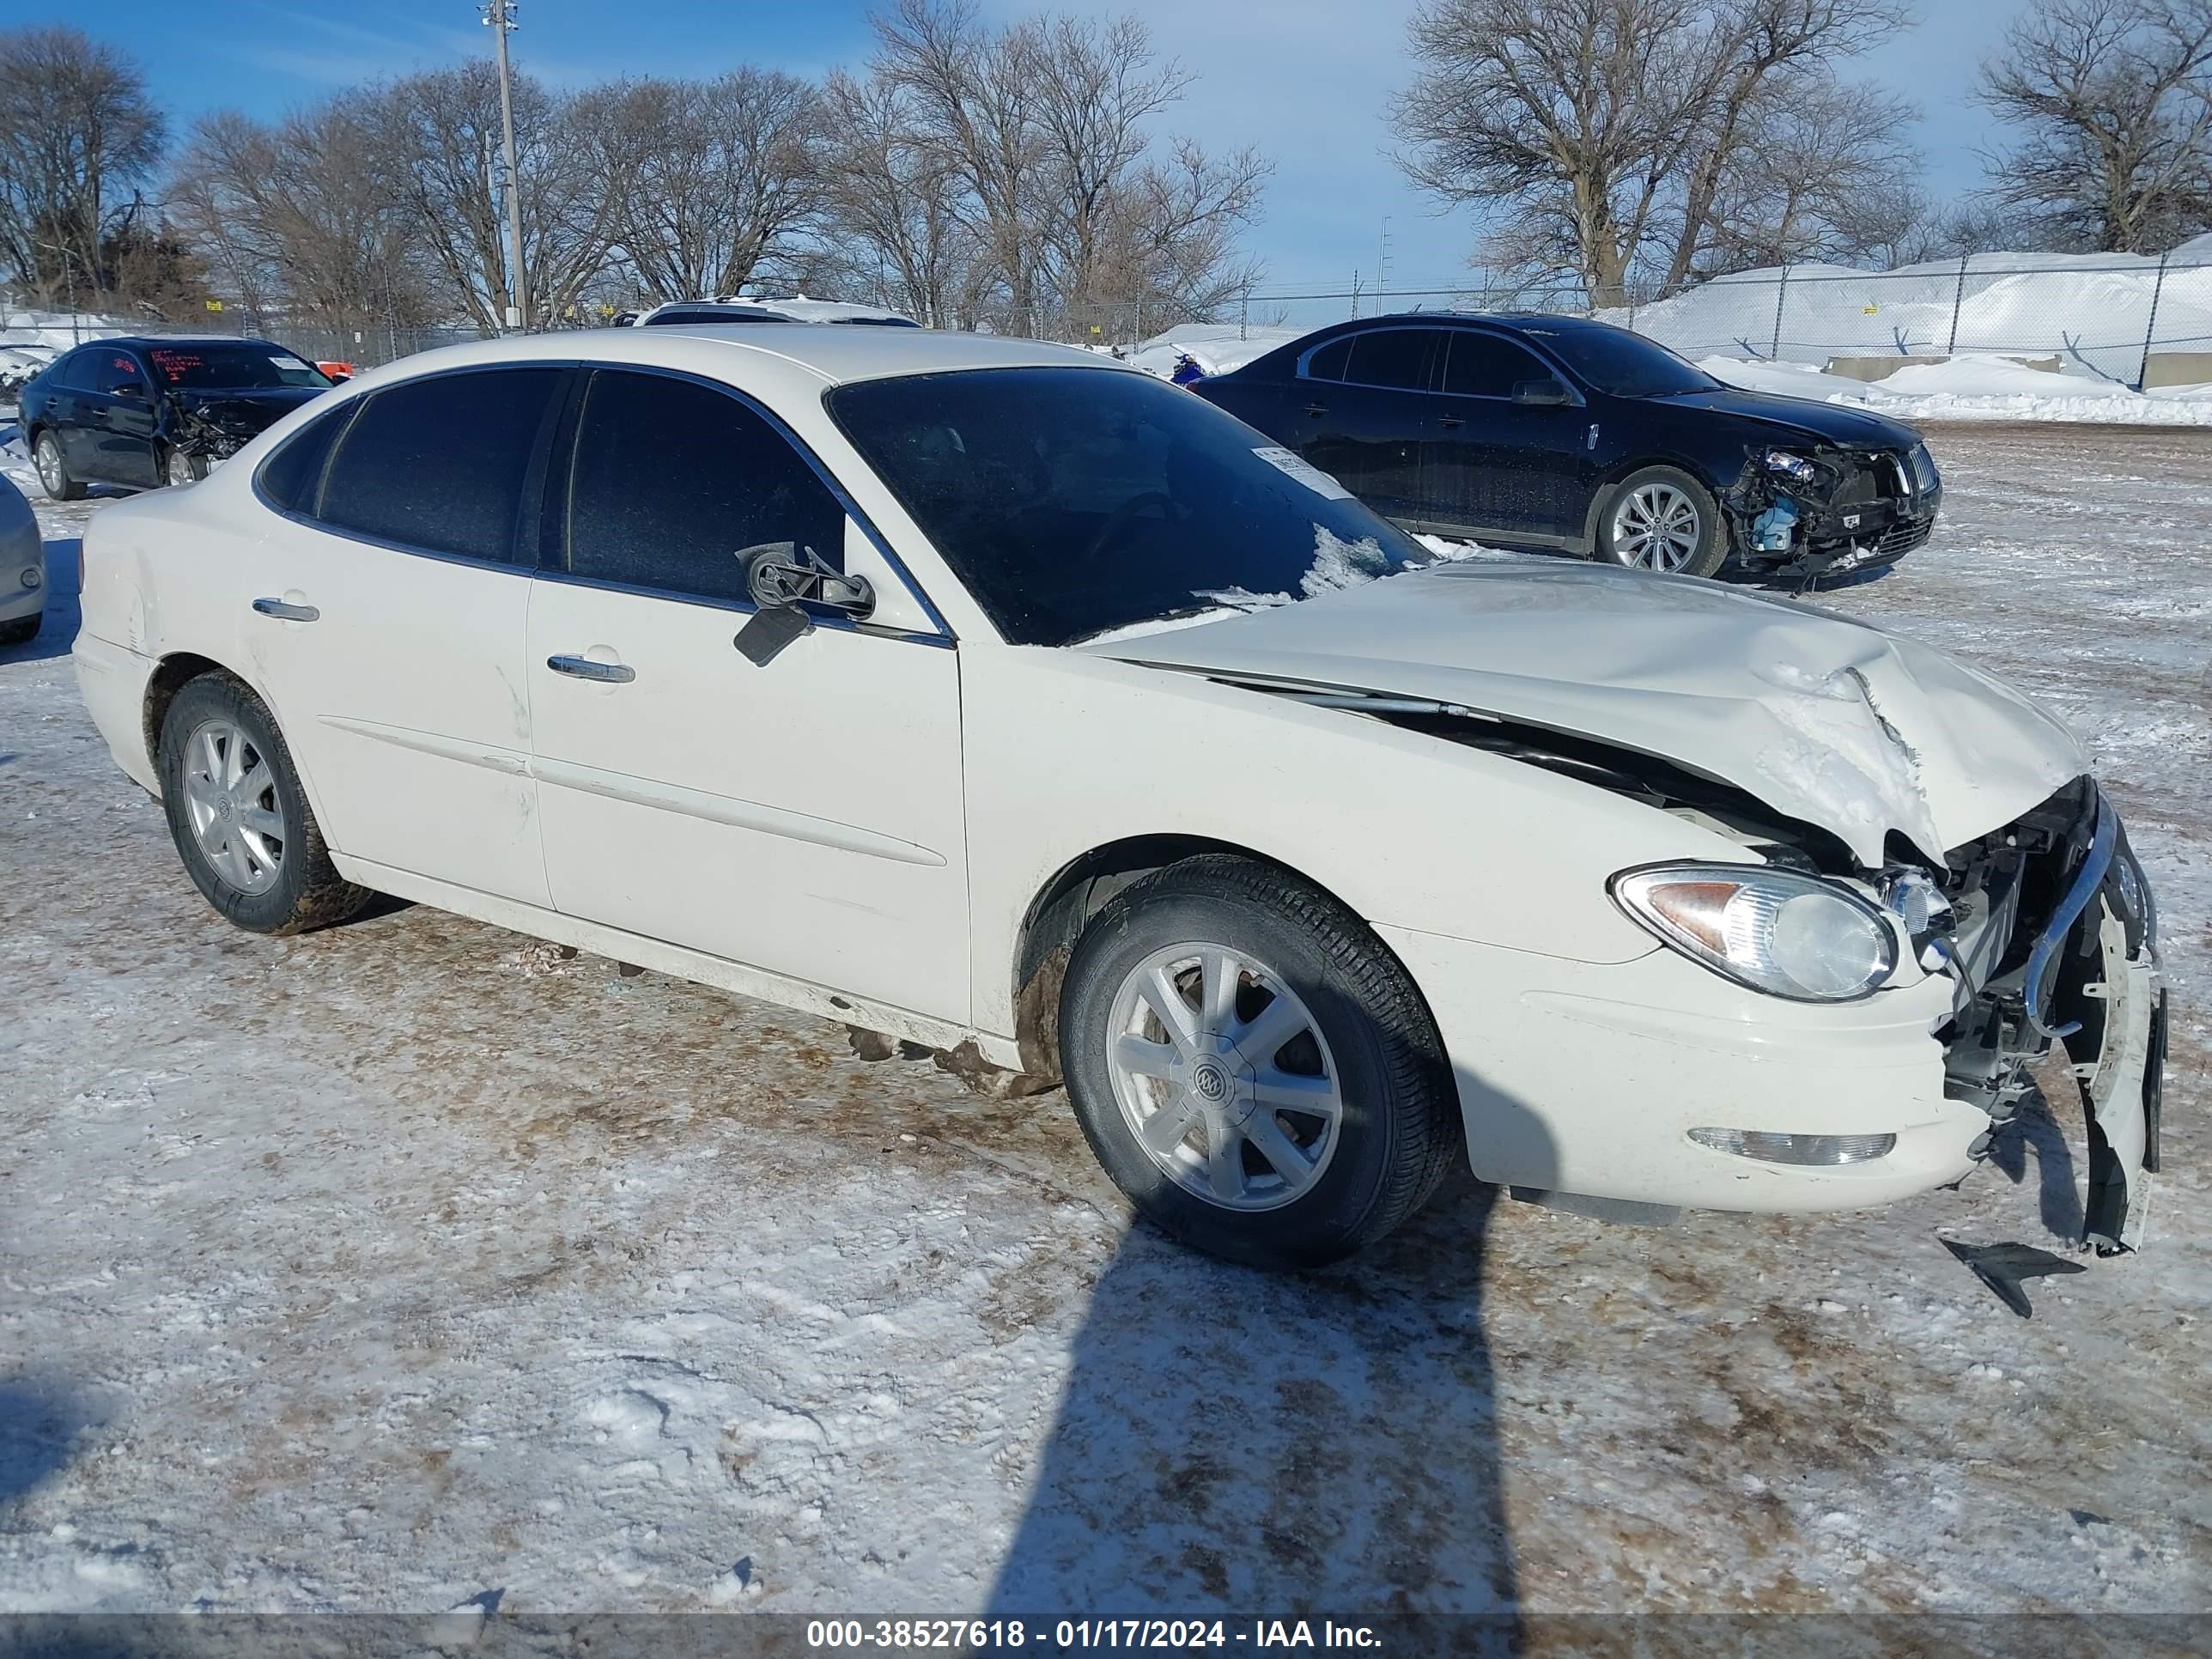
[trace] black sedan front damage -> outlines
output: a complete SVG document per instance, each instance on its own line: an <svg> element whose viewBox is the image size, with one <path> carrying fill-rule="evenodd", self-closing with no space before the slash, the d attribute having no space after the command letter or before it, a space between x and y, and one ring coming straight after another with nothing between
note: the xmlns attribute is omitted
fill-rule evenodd
<svg viewBox="0 0 2212 1659"><path fill-rule="evenodd" d="M1734 544L1747 566L1793 581L1801 590L1821 580L1886 566L1925 543L1932 531L1942 495L1941 479L1923 444L1907 449L1857 449L1826 446L1802 449L1756 445L1747 451L1744 470L1723 498L1734 530Z"/></svg>

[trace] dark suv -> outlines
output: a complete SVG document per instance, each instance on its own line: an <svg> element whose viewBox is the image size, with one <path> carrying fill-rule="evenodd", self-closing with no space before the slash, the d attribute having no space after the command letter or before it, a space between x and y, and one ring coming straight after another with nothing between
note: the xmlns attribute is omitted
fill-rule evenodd
<svg viewBox="0 0 2212 1659"><path fill-rule="evenodd" d="M18 401L21 422L42 484L55 499L76 499L94 482L144 487L191 482L295 407L333 385L313 364L268 341L227 337L117 337L86 343L64 355L24 385Z"/></svg>
<svg viewBox="0 0 2212 1659"><path fill-rule="evenodd" d="M1409 313L1333 325L1193 388L1331 475L1370 506L1413 531L1569 551L1661 571L1710 576L1735 552L1750 567L1788 570L1802 580L1886 566L1928 539L1940 504L1941 477L1914 429L1866 410L1730 387L1641 335L1589 320L1532 314Z"/></svg>

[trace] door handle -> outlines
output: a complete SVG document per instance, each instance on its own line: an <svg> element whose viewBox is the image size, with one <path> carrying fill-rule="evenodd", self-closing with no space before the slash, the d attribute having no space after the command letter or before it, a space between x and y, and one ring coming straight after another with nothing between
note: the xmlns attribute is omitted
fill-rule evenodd
<svg viewBox="0 0 2212 1659"><path fill-rule="evenodd" d="M1464 417L1449 416L1440 417L1439 425L1445 429L1454 429L1462 427L1465 423Z"/></svg>
<svg viewBox="0 0 2212 1659"><path fill-rule="evenodd" d="M252 608L257 613L278 619L311 623L319 618L319 610L313 605L292 604L273 598L258 598L252 601Z"/></svg>
<svg viewBox="0 0 2212 1659"><path fill-rule="evenodd" d="M1310 403L1304 406L1304 413L1310 417L1318 417L1328 413L1326 406L1316 403Z"/></svg>
<svg viewBox="0 0 2212 1659"><path fill-rule="evenodd" d="M623 664L598 662L580 655L557 654L547 658L547 666L556 672L578 678L608 684L629 684L635 679L635 670Z"/></svg>

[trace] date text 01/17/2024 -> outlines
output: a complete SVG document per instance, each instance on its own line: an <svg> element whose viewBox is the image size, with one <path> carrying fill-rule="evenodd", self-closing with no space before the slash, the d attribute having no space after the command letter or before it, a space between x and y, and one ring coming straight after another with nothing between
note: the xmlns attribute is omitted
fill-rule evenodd
<svg viewBox="0 0 2212 1659"><path fill-rule="evenodd" d="M1376 1649L1382 1638L1371 1626L1301 1620L1238 1620L1152 1618L1029 1620L1012 1617L988 1619L811 1620L806 1629L806 1644L814 1650L946 1650L1019 1649L1033 1645L1062 1650L1247 1648L1298 1651Z"/></svg>

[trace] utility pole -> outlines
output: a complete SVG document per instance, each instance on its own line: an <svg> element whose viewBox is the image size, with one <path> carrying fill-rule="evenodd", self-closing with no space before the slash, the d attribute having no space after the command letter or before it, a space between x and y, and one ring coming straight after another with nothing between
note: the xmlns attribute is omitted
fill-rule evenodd
<svg viewBox="0 0 2212 1659"><path fill-rule="evenodd" d="M1391 260L1390 254L1390 216L1382 216L1379 240L1376 290L1378 315L1382 308L1382 296L1388 294Z"/></svg>
<svg viewBox="0 0 2212 1659"><path fill-rule="evenodd" d="M506 309L507 327L518 331L525 327L529 306L521 227L520 183L514 139L509 71L508 34L516 27L514 16L515 0L486 0L480 7L484 25L494 29L500 91L504 161L507 177L507 212L510 245L509 303Z"/></svg>

